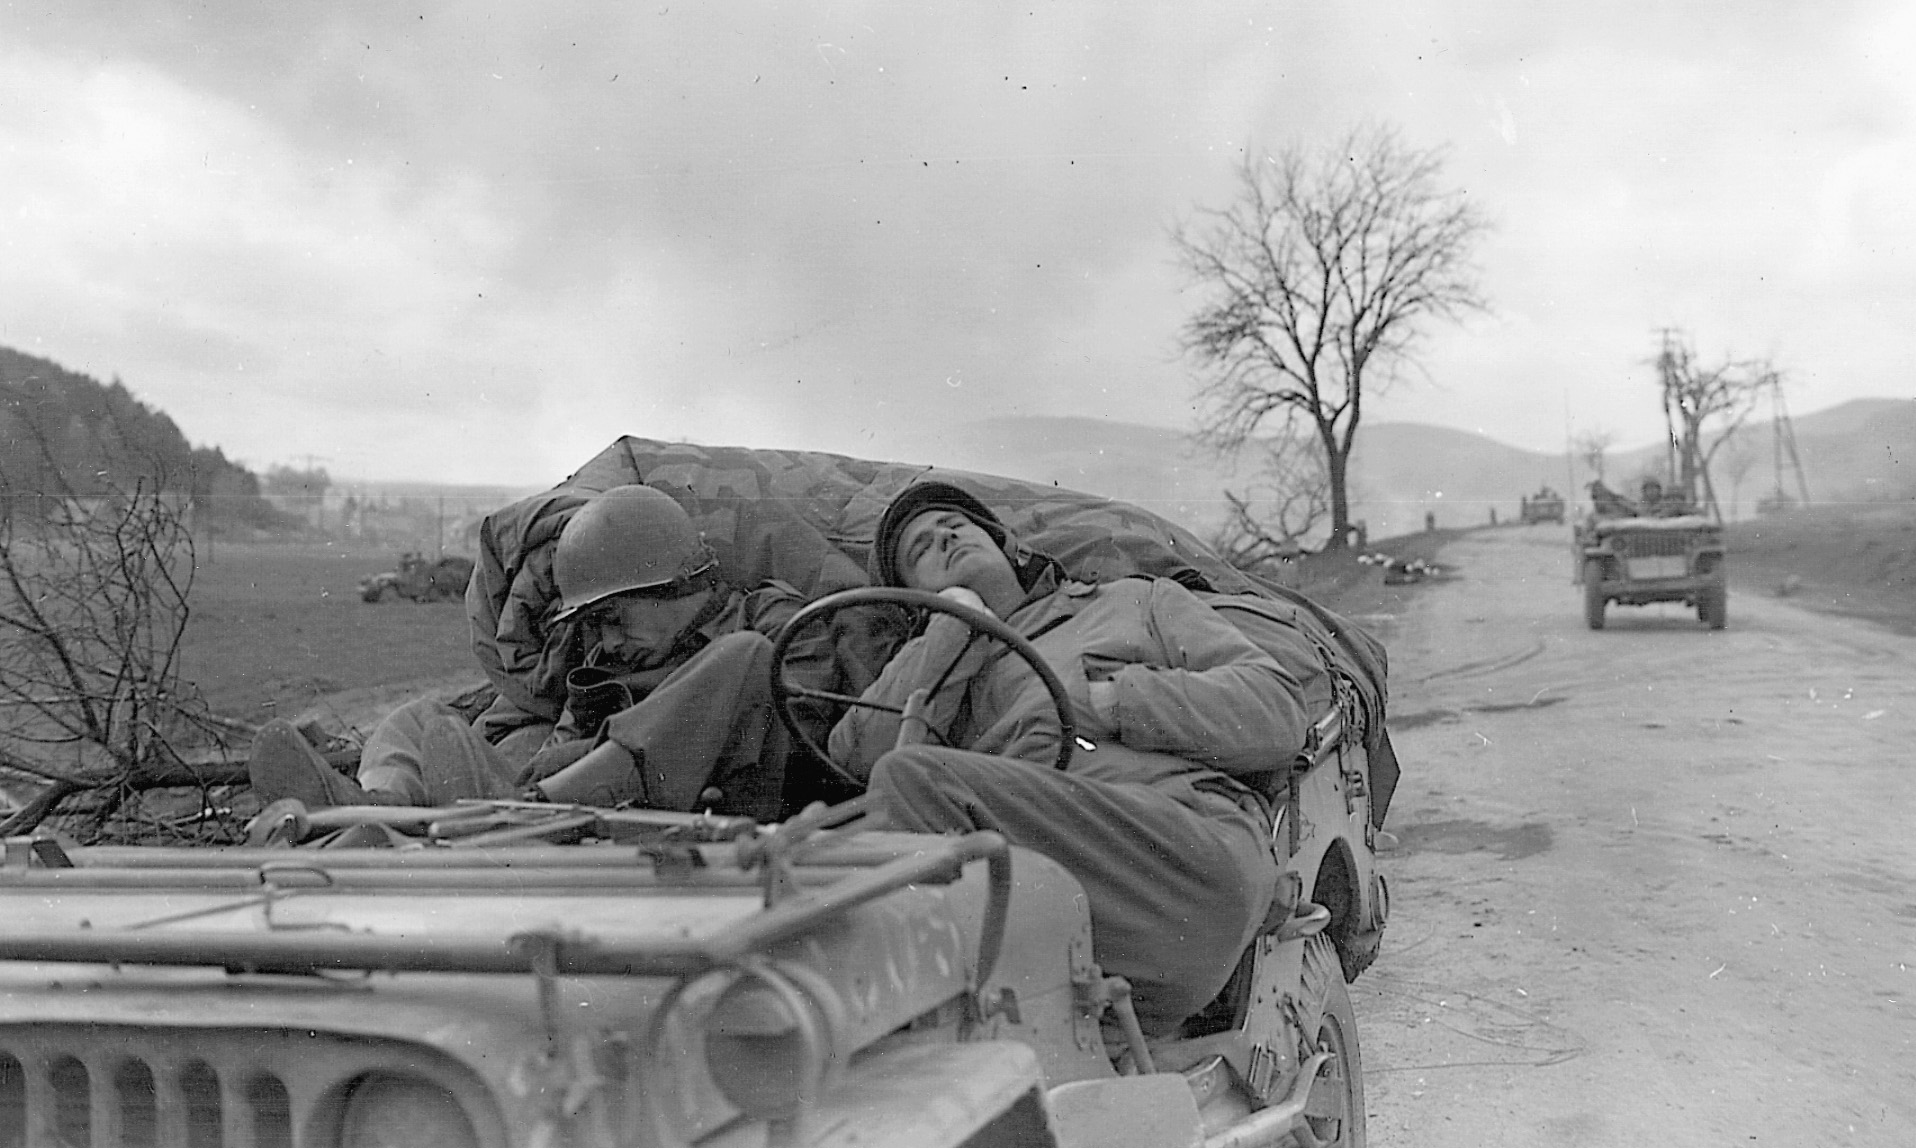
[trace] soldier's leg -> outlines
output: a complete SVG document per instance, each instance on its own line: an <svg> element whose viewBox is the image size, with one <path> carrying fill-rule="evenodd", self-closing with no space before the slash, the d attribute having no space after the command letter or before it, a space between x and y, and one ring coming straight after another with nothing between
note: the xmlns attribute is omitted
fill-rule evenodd
<svg viewBox="0 0 1916 1148"><path fill-rule="evenodd" d="M554 727L549 722L520 727L495 740L487 735L487 731L477 725L472 728L490 743L513 770L516 776L522 776L537 752L548 744L553 734Z"/></svg>
<svg viewBox="0 0 1916 1148"><path fill-rule="evenodd" d="M475 729L505 757L514 767L523 772L535 754L546 745L555 728L554 718L532 713L520 708L501 694L472 723Z"/></svg>
<svg viewBox="0 0 1916 1148"><path fill-rule="evenodd" d="M1174 785L1169 792L1145 785L1102 782L1015 760L930 746L911 746L879 759L870 786L894 827L925 832L992 830L1063 865L1086 889L1097 958L1105 971L1130 980L1140 1020L1150 1034L1167 1033L1217 995L1268 910L1278 878L1265 824L1226 797Z"/></svg>
<svg viewBox="0 0 1916 1148"><path fill-rule="evenodd" d="M462 798L490 798L515 796L519 770L456 711L434 699L420 699L397 708L377 725L362 750L358 776L360 786L370 793L393 794L393 803L422 806L446 804Z"/></svg>
<svg viewBox="0 0 1916 1148"><path fill-rule="evenodd" d="M424 746L427 769L425 776L428 805L443 805L470 798L484 799L513 798L521 795L518 779L520 771L459 714L451 713L432 718L426 725Z"/></svg>
<svg viewBox="0 0 1916 1148"><path fill-rule="evenodd" d="M406 804L399 795L367 791L332 766L290 721L277 718L263 726L255 738L248 759L248 777L253 790L263 803L289 798L299 800L311 809L339 805Z"/></svg>
<svg viewBox="0 0 1916 1148"><path fill-rule="evenodd" d="M625 754L608 753L603 745L575 764L540 782L539 788L551 801L608 804L636 801L650 808L691 811L708 807L720 812L770 817L778 813L783 782L784 736L771 710L768 684L771 641L759 633L744 631L720 637L666 679L643 700L606 720L605 737ZM715 800L704 800L714 788L720 792Z"/></svg>

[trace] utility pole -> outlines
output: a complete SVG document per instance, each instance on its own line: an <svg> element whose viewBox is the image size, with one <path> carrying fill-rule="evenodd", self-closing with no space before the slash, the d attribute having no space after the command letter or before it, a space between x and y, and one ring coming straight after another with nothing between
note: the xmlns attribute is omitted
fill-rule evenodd
<svg viewBox="0 0 1916 1148"><path fill-rule="evenodd" d="M1661 386L1663 410L1666 421L1666 463L1665 480L1673 484L1678 480L1677 460L1676 456L1678 437L1673 409L1677 391L1676 339L1680 333L1676 328L1665 327L1659 330L1661 345L1656 362ZM1694 492L1685 491L1686 497Z"/></svg>
<svg viewBox="0 0 1916 1148"><path fill-rule="evenodd" d="M1566 513L1575 507L1577 496L1577 485L1575 477L1574 462L1575 451L1567 389L1562 392L1564 412L1566 484L1564 495Z"/></svg>
<svg viewBox="0 0 1916 1148"><path fill-rule="evenodd" d="M1773 409L1773 466L1776 485L1775 502L1780 508L1784 503L1782 457L1786 450L1795 475L1802 505L1808 506L1811 500L1783 394L1780 375L1770 379Z"/></svg>

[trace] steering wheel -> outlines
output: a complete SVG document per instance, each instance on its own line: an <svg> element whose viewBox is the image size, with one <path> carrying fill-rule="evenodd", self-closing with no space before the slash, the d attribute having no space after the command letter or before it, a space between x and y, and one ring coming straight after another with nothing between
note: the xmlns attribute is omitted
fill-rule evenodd
<svg viewBox="0 0 1916 1148"><path fill-rule="evenodd" d="M843 610L854 607L880 605L907 607L951 615L968 625L975 635L982 634L1005 644L1032 669L1046 689L1060 726L1060 743L1054 766L1061 771L1068 767L1077 741L1072 704L1061 680L1028 639L996 617L930 592L900 588L866 587L837 592L806 605L782 628L771 654L771 694L774 710L790 734L835 772L862 788L863 784L831 759L827 750L816 743L797 720L791 705L799 698L874 709L903 716L904 708L835 692L818 690L785 679L783 670L787 649L802 631L825 622Z"/></svg>

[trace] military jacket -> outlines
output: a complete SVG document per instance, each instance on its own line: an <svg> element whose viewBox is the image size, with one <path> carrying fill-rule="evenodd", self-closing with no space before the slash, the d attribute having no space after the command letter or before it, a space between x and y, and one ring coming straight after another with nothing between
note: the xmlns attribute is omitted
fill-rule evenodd
<svg viewBox="0 0 1916 1148"><path fill-rule="evenodd" d="M1184 587L1168 579L1139 577L1097 585L1072 581L1041 586L1004 620L1033 643L1070 693L1081 744L1069 766L1072 772L1106 781L1154 783L1209 770L1252 779L1286 768L1300 750L1307 724L1298 680ZM971 629L957 619L941 613L889 663L864 697L900 708L914 689L944 682L930 698L928 717L936 742L1041 764L1055 760L1060 732L1049 696L1036 672L994 640L969 641ZM859 707L848 712L831 734L834 757L866 777L881 754L893 747L900 721L895 713ZM1107 718L1091 712L1088 685L1092 680L1115 683L1115 707Z"/></svg>

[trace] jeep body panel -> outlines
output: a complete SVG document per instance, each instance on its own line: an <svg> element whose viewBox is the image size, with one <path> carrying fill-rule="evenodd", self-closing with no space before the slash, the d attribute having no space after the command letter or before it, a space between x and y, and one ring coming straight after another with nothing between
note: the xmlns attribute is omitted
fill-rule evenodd
<svg viewBox="0 0 1916 1148"><path fill-rule="evenodd" d="M730 940L879 871L969 840L868 832L822 846L793 871L790 898L767 908L763 874L736 865L737 842L655 854L615 844L473 849L12 849L0 871L0 908L11 926L0 940L0 1121L11 1078L34 1139L77 1135L58 1126L84 1101L95 1131L147 1117L184 1129L195 1110L247 1129L281 1119L288 1144L335 1144L364 1080L402 1079L452 1098L481 1144L755 1144L762 1135L704 1069L700 1021L737 981ZM777 969L829 1007L836 1066L803 1111L798 1143L984 1143L1188 1145L1254 1116L1242 1081L1301 1112L1313 1082L1294 1006L1250 1008L1235 1027L1195 1039L1152 1042L1157 1074L1119 1077L1099 1019L1101 986L1081 887L1060 867L1034 852L1011 850L1007 900L994 911L991 866L973 859L947 877L905 882L742 948L737 959ZM1346 839L1369 825L1362 752L1329 720L1315 756L1301 764L1276 830L1293 879L1289 919L1259 938L1246 958L1246 996L1272 1005L1295 999L1313 936L1333 926L1354 939L1382 928L1382 880ZM153 1083L147 1108L112 1100L130 1067ZM548 941L545 973L528 938ZM988 954L992 930L1016 941ZM1192 1081L1217 1078L1204 1104ZM1309 900L1313 893L1338 904L1337 916ZM281 1143L248 1133L229 1143Z"/></svg>
<svg viewBox="0 0 1916 1148"><path fill-rule="evenodd" d="M155 1080L153 1106L164 1113L183 1073L205 1073L222 1096L224 1118L248 1123L264 1088L302 1143L328 1143L355 1083L373 1073L421 1079L453 1096L486 1144L536 1143L562 1125L604 1126L615 1143L646 1141L632 1121L665 1121L665 1139L689 1142L719 1130L739 1114L704 1073L698 1035L675 1017L700 1015L734 980L725 966L696 954L768 915L759 881L716 873L729 846L705 847L711 859L684 871L657 871L624 846L571 846L579 890L561 891L567 875L548 868L510 871L475 849L468 867L405 867L407 854L391 850L318 851L299 858L300 887L275 889L259 879L285 880L286 850L147 850L147 867L117 868L129 850L71 850L72 869L13 864L0 870L0 909L10 924L0 948L0 1110L11 1080L39 1129L52 1135L61 1094L56 1066L84 1065L83 1079L113 1079L131 1064ZM909 883L828 914L746 956L789 970L828 1006L846 1087L865 1097L894 1086L895 1045L975 1043L998 1042L994 1063L1021 1068L981 1074L957 1088L1014 1103L1049 1082L1113 1075L1083 983L1095 973L1081 887L1056 864L1020 850L1000 932L1015 931L1022 943L993 962L979 997L1010 1005L980 1018L966 1009L993 906L989 866L974 860L957 879ZM861 856L823 851L798 873L794 906L870 868L874 859L936 850L946 839L866 833ZM912 1104L913 1143L956 1143L997 1112L946 1112L944 1136L927 1133L924 1104ZM522 941L543 936L574 947L541 976ZM617 852L624 889L590 888L590 878L608 876L604 853ZM553 1108L584 1081L597 1081L578 1112ZM568 965L595 963L636 972L568 975ZM478 869L498 886L489 890L459 879ZM937 1057L914 1051L897 1063L932 1066ZM840 1103L830 1091L813 1106L812 1119ZM937 1072L977 1064L969 1051Z"/></svg>

